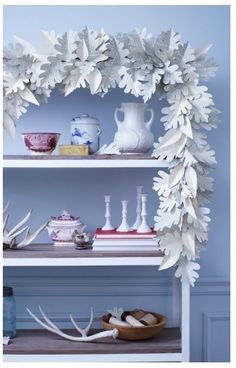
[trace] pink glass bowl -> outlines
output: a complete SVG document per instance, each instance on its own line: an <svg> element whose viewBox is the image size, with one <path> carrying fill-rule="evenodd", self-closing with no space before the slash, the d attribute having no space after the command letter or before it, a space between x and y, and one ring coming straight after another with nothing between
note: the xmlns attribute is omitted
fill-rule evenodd
<svg viewBox="0 0 236 368"><path fill-rule="evenodd" d="M30 150L32 155L50 155L54 149L55 149L57 144L60 137L60 133L21 133L22 137L24 141L26 147Z"/></svg>

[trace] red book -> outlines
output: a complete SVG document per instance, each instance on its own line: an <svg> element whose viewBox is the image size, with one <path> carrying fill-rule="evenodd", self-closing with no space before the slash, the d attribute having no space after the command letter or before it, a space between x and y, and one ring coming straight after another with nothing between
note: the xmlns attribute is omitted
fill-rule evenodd
<svg viewBox="0 0 236 368"><path fill-rule="evenodd" d="M152 227L152 232L146 233L139 233L135 230L132 230L128 232L119 232L115 230L117 229L111 230L107 230L105 231L100 228L98 228L96 229L95 238L100 239L151 239L156 237L156 232Z"/></svg>

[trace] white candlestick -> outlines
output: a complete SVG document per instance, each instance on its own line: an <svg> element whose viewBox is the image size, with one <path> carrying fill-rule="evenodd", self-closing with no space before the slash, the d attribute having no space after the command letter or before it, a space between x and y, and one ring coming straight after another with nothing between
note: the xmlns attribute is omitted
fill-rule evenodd
<svg viewBox="0 0 236 368"><path fill-rule="evenodd" d="M136 187L137 189L137 200L136 215L136 219L132 227L133 230L137 230L141 224L141 197L143 186L138 186Z"/></svg>
<svg viewBox="0 0 236 368"><path fill-rule="evenodd" d="M122 207L122 220L121 224L117 230L115 231L122 232L127 232L131 230L131 229L128 224L127 221L127 208L128 202L127 200L123 200L121 201Z"/></svg>
<svg viewBox="0 0 236 368"><path fill-rule="evenodd" d="M150 227L148 226L147 221L147 213L146 206L147 198L147 194L142 194L141 197L142 208L141 215L142 220L141 224L137 230L138 233L148 233L152 231Z"/></svg>
<svg viewBox="0 0 236 368"><path fill-rule="evenodd" d="M105 200L105 217L106 221L104 227L103 225L102 230L106 231L111 230L115 229L114 228L111 224L110 219L111 218L110 207L111 195L106 195L104 196Z"/></svg>

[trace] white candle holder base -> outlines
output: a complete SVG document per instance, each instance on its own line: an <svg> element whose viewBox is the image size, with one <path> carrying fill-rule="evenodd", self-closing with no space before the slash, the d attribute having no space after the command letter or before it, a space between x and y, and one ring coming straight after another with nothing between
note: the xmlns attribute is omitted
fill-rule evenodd
<svg viewBox="0 0 236 368"><path fill-rule="evenodd" d="M152 232L152 229L148 226L147 221L147 212L146 208L147 198L147 194L141 194L141 206L142 204L141 217L142 218L141 225L138 227L137 232L138 233L148 233Z"/></svg>
<svg viewBox="0 0 236 368"><path fill-rule="evenodd" d="M137 216L136 220L132 227L133 230L136 230L140 227L141 223L141 216Z"/></svg>
<svg viewBox="0 0 236 368"><path fill-rule="evenodd" d="M107 231L114 230L114 228L111 224L109 220L106 220L106 222L104 226L102 228L103 231Z"/></svg>
<svg viewBox="0 0 236 368"><path fill-rule="evenodd" d="M137 200L136 215L136 219L132 227L133 230L137 230L140 226L142 221L141 220L141 199L142 191L143 187L142 186L138 186L136 187L137 193Z"/></svg>
<svg viewBox="0 0 236 368"><path fill-rule="evenodd" d="M104 196L105 200L105 224L102 228L103 232L104 231L114 230L114 228L111 224L110 219L111 218L110 207L111 196L110 195L106 195Z"/></svg>
<svg viewBox="0 0 236 368"><path fill-rule="evenodd" d="M132 228L126 223L128 222L124 222L122 221L121 225L115 230L118 232L128 232L132 230Z"/></svg>
<svg viewBox="0 0 236 368"><path fill-rule="evenodd" d="M119 232L128 232L132 230L132 227L131 229L127 222L127 208L128 202L127 200L123 200L121 201L122 207L122 220L121 224L117 229L116 231Z"/></svg>
<svg viewBox="0 0 236 368"><path fill-rule="evenodd" d="M137 230L137 233L148 233L152 232L152 229L146 224L144 224L142 223Z"/></svg>

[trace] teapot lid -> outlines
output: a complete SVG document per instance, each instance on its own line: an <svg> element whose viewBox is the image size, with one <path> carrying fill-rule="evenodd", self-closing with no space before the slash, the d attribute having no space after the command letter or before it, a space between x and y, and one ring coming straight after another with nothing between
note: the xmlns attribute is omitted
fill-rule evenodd
<svg viewBox="0 0 236 368"><path fill-rule="evenodd" d="M93 117L86 113L84 113L77 117L75 117L72 119L72 123L75 122L78 124L80 124L78 123L84 124L99 125L99 120L97 118Z"/></svg>
<svg viewBox="0 0 236 368"><path fill-rule="evenodd" d="M70 214L68 211L64 210L63 210L59 216L51 216L51 219L54 221L75 221L79 219L79 217L77 217L77 218Z"/></svg>

